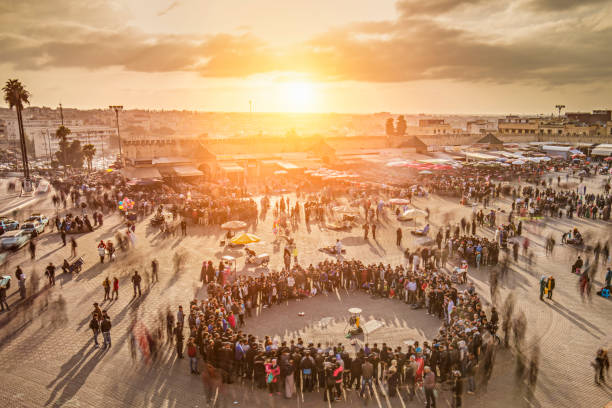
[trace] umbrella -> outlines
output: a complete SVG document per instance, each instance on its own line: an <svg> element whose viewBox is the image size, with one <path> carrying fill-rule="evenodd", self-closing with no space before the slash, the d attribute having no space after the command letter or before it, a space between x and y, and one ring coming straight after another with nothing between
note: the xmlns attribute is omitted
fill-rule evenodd
<svg viewBox="0 0 612 408"><path fill-rule="evenodd" d="M542 161L546 162L551 161L551 158L549 157L540 157L540 161Z"/></svg>
<svg viewBox="0 0 612 408"><path fill-rule="evenodd" d="M247 233L243 233L233 238L230 242L233 244L240 245L244 245L252 243L259 242L260 238L257 236L253 234Z"/></svg>
<svg viewBox="0 0 612 408"><path fill-rule="evenodd" d="M521 165L525 164L525 161L520 160L516 160L511 163L514 165Z"/></svg>
<svg viewBox="0 0 612 408"><path fill-rule="evenodd" d="M389 203L399 205L405 205L410 204L410 200L401 198L393 198L389 200Z"/></svg>
<svg viewBox="0 0 612 408"><path fill-rule="evenodd" d="M284 175L289 173L285 170L278 170L273 173L276 175Z"/></svg>
<svg viewBox="0 0 612 408"><path fill-rule="evenodd" d="M434 174L431 171L427 170L423 170L419 172L419 174L423 175L427 175Z"/></svg>
<svg viewBox="0 0 612 408"><path fill-rule="evenodd" d="M427 214L425 211L417 209L411 208L413 209L407 209L407 210L402 213L404 214L399 215L397 219L400 221L405 221L409 220L414 219L418 216L426 216Z"/></svg>
<svg viewBox="0 0 612 408"><path fill-rule="evenodd" d="M350 214L359 213L359 209L358 208L354 208L346 205L342 206L339 206L333 207L334 212L343 213L348 213Z"/></svg>
<svg viewBox="0 0 612 408"><path fill-rule="evenodd" d="M411 208L413 209L408 209L401 215L406 216L426 216L427 214L427 212L419 209Z"/></svg>
<svg viewBox="0 0 612 408"><path fill-rule="evenodd" d="M602 160L606 161L612 161L612 156L608 157L607 157Z"/></svg>
<svg viewBox="0 0 612 408"><path fill-rule="evenodd" d="M222 224L221 228L227 230L238 230L246 228L247 224L245 222L241 221L230 221L223 224Z"/></svg>
<svg viewBox="0 0 612 408"><path fill-rule="evenodd" d="M407 166L410 162L404 161L391 161L393 162L389 162L385 165L388 167L403 167Z"/></svg>

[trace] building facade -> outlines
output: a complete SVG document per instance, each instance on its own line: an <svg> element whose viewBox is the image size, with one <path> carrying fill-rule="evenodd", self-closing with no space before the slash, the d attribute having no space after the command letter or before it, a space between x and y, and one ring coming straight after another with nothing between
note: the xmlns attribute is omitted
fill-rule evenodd
<svg viewBox="0 0 612 408"><path fill-rule="evenodd" d="M28 152L37 158L52 158L55 152L59 150L59 140L55 137L55 133L58 127L61 126L61 121L53 119L28 119L24 118L24 130L26 137L32 141L34 148L34 152ZM88 125L83 124L83 120L65 120L63 125L72 130L67 141L79 140L82 145L91 144L96 148L96 156L102 157L106 153L110 152L109 142L111 137L116 137L117 131L115 127ZM14 119L4 119L3 121L5 132L9 145L19 146L19 132L17 118Z"/></svg>

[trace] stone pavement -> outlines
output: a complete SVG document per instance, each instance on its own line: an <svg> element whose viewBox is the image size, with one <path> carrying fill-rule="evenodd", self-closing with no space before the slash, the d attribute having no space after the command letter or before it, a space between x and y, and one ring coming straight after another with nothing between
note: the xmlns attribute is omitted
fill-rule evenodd
<svg viewBox="0 0 612 408"><path fill-rule="evenodd" d="M15 407L206 407L202 383L198 377L188 375L188 361L177 360L171 351L165 351L161 362L153 367L131 360L126 334L130 323L136 319L151 324L167 306L186 305L192 297L205 295L198 281L201 261L212 259L216 264L222 254L238 256L238 273L257 273L252 269L245 269L243 252L221 250L218 243L224 233L216 228L189 227L187 237L159 238L146 221L137 225L137 247L127 253L118 252L118 261L112 264L99 264L95 243L110 238L121 226L121 219L116 215L106 219L103 228L78 237L79 253L86 257L84 272L75 277L60 276L56 287L41 291L30 313L16 305L17 312L0 314L0 406ZM524 235L530 239L536 255L533 267L521 258L500 288L502 299L513 291L517 300L517 310L524 311L528 319L528 346L537 340L541 348L539 380L533 398L528 403L523 385L515 383L513 356L507 351L500 352L488 392L466 397L465 406L484 407L601 407L612 399L611 388L594 386L591 362L598 347L610 347L611 301L595 296L589 301L582 301L577 291L577 277L568 271L577 254L575 249L558 245L552 258L544 255L544 239L552 233L559 243L562 232L576 226L590 237L609 238L612 234L611 223L580 219L564 219L524 225ZM363 294L340 292L265 309L247 321L245 331L261 336L303 337L307 340L349 344L343 336L349 306L364 309L364 318L381 320L386 325L370 335L367 341L400 345L405 340L432 339L441 323L421 310L413 311L396 300L372 299ZM377 229L378 241L364 242L359 226L351 232L332 232L313 224L308 228L302 223L295 233L301 264L315 263L328 257L317 249L342 238L349 258L355 257L367 262L404 263L402 251L395 246L396 221L388 214ZM102 280L107 276L120 278L120 299L100 305L108 310L113 322L113 347L106 352L93 348L88 327L91 304L103 298ZM291 400L272 397L246 384L222 388L216 406L259 406L266 407L323 406L322 396L317 393ZM21 264L28 278L36 270L41 277L41 285L47 282L42 274L49 260L58 265L70 254L69 247L62 248L58 234L46 232L39 239L36 261L32 262L25 250L11 256L4 270L12 275L16 264ZM456 222L463 216L470 217L471 210L445 198L416 199L416 207L432 209L432 231L448 220ZM139 299L133 300L129 278L134 268L147 274L152 256L160 261L160 282L150 285ZM262 237L264 242L254 246L256 252L270 252L272 269L282 264L282 248L272 246L272 214L267 219L248 228ZM540 275L555 275L557 284L554 301L539 302L538 284ZM488 271L484 268L468 272L484 298L489 300ZM412 407L420 404L398 399L387 400L379 387L378 400L370 401L375 407ZM174 272L173 255L185 253L186 263L178 273ZM364 403L349 391L343 406ZM64 314L57 312L56 301L61 294L67 305ZM37 208L51 214L53 209L48 201L40 200ZM16 284L10 290L9 304L13 305L18 299ZM326 330L317 324L322 317L334 318ZM440 406L448 406L449 393L441 393ZM493 206L508 208L510 201L502 198ZM410 235L404 232L404 244L414 248ZM599 186L600 180L588 182L591 190ZM478 229L479 233L492 235L492 231ZM600 271L596 285L604 280Z"/></svg>

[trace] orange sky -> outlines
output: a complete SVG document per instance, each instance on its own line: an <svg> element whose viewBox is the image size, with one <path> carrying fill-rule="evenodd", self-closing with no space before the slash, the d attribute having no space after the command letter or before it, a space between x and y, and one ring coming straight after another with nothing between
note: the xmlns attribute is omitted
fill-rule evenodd
<svg viewBox="0 0 612 408"><path fill-rule="evenodd" d="M612 73L612 0L425 0L312 0L308 1L236 0L92 0L85 2L77 0L0 2L0 79L20 78L32 93L32 105L55 106L60 101L66 106L93 108L121 102L125 107L235 111L248 111L248 100L254 100L256 111L344 112L453 113L551 113L556 103L564 103L570 111L611 107Z"/></svg>

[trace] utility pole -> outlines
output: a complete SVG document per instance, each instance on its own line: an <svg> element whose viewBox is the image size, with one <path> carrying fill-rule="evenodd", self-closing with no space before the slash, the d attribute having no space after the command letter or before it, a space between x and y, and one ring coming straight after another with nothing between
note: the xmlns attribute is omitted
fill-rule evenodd
<svg viewBox="0 0 612 408"><path fill-rule="evenodd" d="M565 108L566 106L561 104L557 104L555 107L558 111L558 117L560 120L561 110Z"/></svg>
<svg viewBox="0 0 612 408"><path fill-rule="evenodd" d="M119 116L118 118L119 111L123 110L123 106L119 105L113 105L109 106L109 109L114 110L115 114L116 114L116 118L117 134L119 142L120 163L121 163L123 167L124 164L124 159L122 153L122 146L120 133L119 122Z"/></svg>
<svg viewBox="0 0 612 408"><path fill-rule="evenodd" d="M49 157L49 163L51 166L52 160L52 150L50 142L49 130L50 129L46 128L46 141L48 145Z"/></svg>
<svg viewBox="0 0 612 408"><path fill-rule="evenodd" d="M63 109L61 102L59 105L60 111L61 121L61 125L64 126L64 122Z"/></svg>

